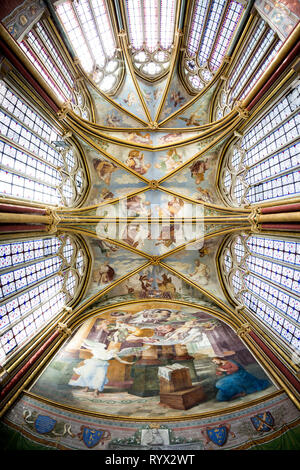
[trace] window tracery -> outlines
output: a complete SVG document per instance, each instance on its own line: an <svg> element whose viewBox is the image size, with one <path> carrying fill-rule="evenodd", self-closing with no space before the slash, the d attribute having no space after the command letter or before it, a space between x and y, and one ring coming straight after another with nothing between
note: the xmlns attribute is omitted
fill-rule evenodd
<svg viewBox="0 0 300 470"><path fill-rule="evenodd" d="M66 0L57 4L56 8L56 12L73 49L81 64L83 69L86 73L104 93L115 93L122 79L122 59L114 32L113 27L109 13L109 8L107 0L75 0L77 1Z"/></svg>
<svg viewBox="0 0 300 470"><path fill-rule="evenodd" d="M8 81L1 81L0 86L0 159L1 163L0 176L0 194L14 198L38 202L46 204L70 206L76 205L82 196L86 185L85 173L83 169L78 151L74 145L63 139L61 131L46 119L30 105Z"/></svg>
<svg viewBox="0 0 300 470"><path fill-rule="evenodd" d="M75 77L75 74L67 63L60 49L57 45L54 37L47 25L46 20L41 20L36 23L19 44L23 51L62 104L66 102L70 104L75 113L88 120L90 119L90 111L85 94Z"/></svg>
<svg viewBox="0 0 300 470"><path fill-rule="evenodd" d="M229 47L234 34L237 30L240 21L245 9L245 1L207 0L203 1L197 0L194 5L186 41L186 51L182 59L182 72L185 82L192 92L198 92L210 82L217 71L219 69Z"/></svg>
<svg viewBox="0 0 300 470"><path fill-rule="evenodd" d="M21 240L15 240L1 241L0 246L0 297L1 301L0 312L0 363L3 364L35 334L43 327L61 313L64 307L74 301L78 295L84 278L82 266L86 261L86 255L79 241L70 235L59 235L36 238L25 238Z"/></svg>
<svg viewBox="0 0 300 470"><path fill-rule="evenodd" d="M127 26L133 64L136 70L145 78L155 79L159 78L169 69L173 45L177 4L177 0L124 0Z"/></svg>
<svg viewBox="0 0 300 470"><path fill-rule="evenodd" d="M220 262L224 269L222 273L223 279L230 296L238 305L244 305L251 316L280 339L290 352L300 351L300 273L299 269L300 243L293 239L284 239L269 235L250 235L242 234L230 238L223 249Z"/></svg>
<svg viewBox="0 0 300 470"><path fill-rule="evenodd" d="M253 124L247 127L243 137L236 139L227 152L225 158L220 182L224 196L230 204L240 204L257 203L281 198L294 197L300 193L299 169L300 165L300 147L298 138L300 129L299 111L300 86L296 82L290 86L288 91L276 101L268 111Z"/></svg>
<svg viewBox="0 0 300 470"><path fill-rule="evenodd" d="M233 107L237 102L242 100L246 97L277 54L282 45L282 42L277 35L264 20L258 17L255 21L246 39L243 47L232 64L228 79L220 90L215 111L215 119L218 120L229 113Z"/></svg>

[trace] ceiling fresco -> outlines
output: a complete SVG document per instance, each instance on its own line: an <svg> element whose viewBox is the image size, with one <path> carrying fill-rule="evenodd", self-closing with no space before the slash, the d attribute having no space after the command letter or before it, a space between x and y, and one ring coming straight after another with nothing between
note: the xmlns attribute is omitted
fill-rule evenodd
<svg viewBox="0 0 300 470"><path fill-rule="evenodd" d="M248 225L246 210L241 221L234 213L228 221L228 210L224 205L216 187L219 155L226 141L220 129L202 139L199 129L204 125L210 125L210 109L216 86L208 86L197 95L189 93L182 84L177 63L160 80L144 80L126 61L123 80L114 96L105 95L90 82L87 86L93 102L96 120L83 132L78 128L80 121L72 120L72 126L83 149L89 169L91 183L89 192L84 204L77 213L77 220L68 221L68 215L63 213L61 219L66 229L81 233L90 249L92 263L91 276L81 303L89 308L109 299L132 300L149 298L206 302L218 306L229 305L219 283L217 269L217 254L219 246L228 232Z"/></svg>
<svg viewBox="0 0 300 470"><path fill-rule="evenodd" d="M227 185L231 189L232 177L224 173L224 164L237 140L247 133L252 122L257 122L281 90L274 87L265 95L251 96L250 102L225 91L234 73L247 75L240 63L260 64L255 54L264 52L252 38L259 24L267 37L272 34L267 17L283 19L278 28L280 41L285 39L294 19L266 13L271 0L206 0L181 1L177 0L75 0L46 0L44 13L51 3L51 19L41 12L38 23L48 27L49 37L72 69L72 86L66 86L70 96L60 102L51 86L51 80L32 75L50 99L44 107L61 131L60 140L50 141L60 149L76 146L76 156L82 160L82 167L73 174L74 186L81 196L68 205L48 206L43 217L51 235L80 242L81 251L69 255L75 265L68 301L38 339L49 343L48 349L37 349L34 336L26 343L32 358L38 351L37 371L24 371L25 386L19 390L29 402L36 400L41 409L52 406L58 417L73 413L76 421L81 412L89 427L94 419L105 420L120 430L142 423L157 423L168 423L180 432L183 425L194 427L194 420L204 420L206 428L213 418L216 432L226 426L231 414L237 419L251 408L269 413L266 403L292 388L284 383L284 367L291 377L294 372L286 347L273 341L267 326L233 295L236 282L239 294L245 292L245 278L253 274L239 250L246 249L247 236L263 230L261 208L226 196ZM33 59L24 53L28 38L23 29L15 35L8 31L19 43L20 63L34 67ZM222 97L231 100L226 113L217 112ZM22 423L37 425L22 407ZM16 369L18 375L22 365L23 355L18 349ZM250 79L264 75L265 69L252 69ZM67 177L63 176L59 190L67 192ZM241 59L241 50L250 44L253 49ZM30 83L23 94L34 94ZM33 22L32 30L38 37L38 26ZM241 249L234 237L244 239ZM54 434L55 444L59 448L59 436ZM96 424L91 432L102 433ZM285 433L279 426L270 430ZM253 297L258 288L253 280ZM14 80L22 81L18 70ZM12 27L12 18L5 23Z"/></svg>
<svg viewBox="0 0 300 470"><path fill-rule="evenodd" d="M204 310L172 303L164 304L154 302L144 306L139 303L110 309L85 321L54 358L31 389L31 392L55 402L113 417L144 418L165 418L194 416L202 412L221 410L233 404L241 404L274 391L274 387L261 368L233 331L222 321ZM223 375L223 370L227 370L227 376Z"/></svg>

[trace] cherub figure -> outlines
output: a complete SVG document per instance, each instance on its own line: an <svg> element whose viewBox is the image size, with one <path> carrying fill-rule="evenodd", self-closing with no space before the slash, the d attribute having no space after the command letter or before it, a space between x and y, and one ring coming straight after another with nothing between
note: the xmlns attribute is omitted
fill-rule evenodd
<svg viewBox="0 0 300 470"><path fill-rule="evenodd" d="M157 168L161 170L169 171L173 171L174 169L178 167L178 165L182 164L182 156L178 153L177 152L176 148L172 149L167 150L169 151L165 155L161 157L159 162L155 164L155 168Z"/></svg>
<svg viewBox="0 0 300 470"><path fill-rule="evenodd" d="M196 113L191 113L191 114L189 118L183 117L182 116L178 118L186 122L186 126L200 126L201 124L202 123L198 120L201 119L201 116L196 115Z"/></svg>
<svg viewBox="0 0 300 470"><path fill-rule="evenodd" d="M167 203L167 207L158 209L160 218L161 217L165 215L166 215L170 217L176 217L184 206L184 201L181 199L177 197L173 196L173 198Z"/></svg>
<svg viewBox="0 0 300 470"><path fill-rule="evenodd" d="M175 107L176 107L182 103L183 100L184 102L184 97L182 96L181 95L179 91L177 91L173 90L170 94L170 100L173 102L174 106Z"/></svg>
<svg viewBox="0 0 300 470"><path fill-rule="evenodd" d="M132 169L141 175L144 175L148 170L151 166L151 164L150 163L146 164L144 162L144 154L141 152L137 150L131 150L128 155L128 157L125 163L129 166L128 167Z"/></svg>
<svg viewBox="0 0 300 470"><path fill-rule="evenodd" d="M199 160L195 162L189 167L191 171L191 176L194 178L197 185L201 183L204 179L204 177L205 171L209 169L209 166L207 160Z"/></svg>
<svg viewBox="0 0 300 470"><path fill-rule="evenodd" d="M93 161L93 165L99 179L103 181L106 185L110 185L111 177L112 173L118 170L117 166L111 162L105 161L107 160L94 159Z"/></svg>

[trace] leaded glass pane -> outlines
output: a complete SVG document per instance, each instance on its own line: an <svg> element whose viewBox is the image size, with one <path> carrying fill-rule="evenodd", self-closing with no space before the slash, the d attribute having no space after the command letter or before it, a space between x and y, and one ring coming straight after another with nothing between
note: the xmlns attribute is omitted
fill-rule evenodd
<svg viewBox="0 0 300 470"><path fill-rule="evenodd" d="M53 238L42 239L32 240L27 240L4 244L0 244L0 270L20 263L27 262L46 256L53 255L57 253L61 245L61 241L55 237Z"/></svg>
<svg viewBox="0 0 300 470"><path fill-rule="evenodd" d="M79 0L75 2L67 0L58 4L56 8L57 13L72 47L84 70L88 75L99 87L104 92L112 92L116 87L121 76L121 71L116 42L113 30L107 0ZM82 113L83 118L85 113Z"/></svg>
<svg viewBox="0 0 300 470"><path fill-rule="evenodd" d="M192 19L190 25L187 40L187 51L183 61L186 79L193 90L199 91L209 82L220 67L227 52L244 10L244 5L237 1L217 0L203 1L197 0L193 7Z"/></svg>
<svg viewBox="0 0 300 470"><path fill-rule="evenodd" d="M298 110L300 101L300 87L295 83L281 98L276 101L268 111L246 130L245 135L236 142L228 153L227 160L227 166L235 176L232 180L235 184L233 190L238 203L243 202L256 203L274 199L292 197L300 193L300 181L299 177L300 161L299 133L300 128L299 114ZM222 171L225 194L230 198L232 184L229 180L227 168Z"/></svg>
<svg viewBox="0 0 300 470"><path fill-rule="evenodd" d="M170 63L170 54L174 39L175 17L177 0L124 0L129 39L131 46L132 60L134 65L137 70L147 77L156 78L166 71Z"/></svg>
<svg viewBox="0 0 300 470"><path fill-rule="evenodd" d="M4 363L9 356L39 329L60 312L67 302L76 298L78 284L84 273L84 254L81 248L77 256L74 256L77 244L70 236L48 237L5 242L0 243L0 296L1 300L0 309L0 362Z"/></svg>
<svg viewBox="0 0 300 470"><path fill-rule="evenodd" d="M73 150L68 148L62 140L62 136L54 126L50 124L22 99L6 83L0 82L0 162L1 166L0 175L0 193L13 197L53 205L70 205L75 202L76 196L73 183L67 179L67 174L74 172L78 166L78 161ZM81 168L77 173L79 175L80 193L84 186L84 174ZM66 148L63 152L57 150L62 142Z"/></svg>
<svg viewBox="0 0 300 470"><path fill-rule="evenodd" d="M292 351L299 350L300 346L299 340L300 322L300 271L295 267L299 267L300 242L288 238L284 239L263 235L252 235L248 237L244 236L233 237L224 249L223 256L225 267L223 275L230 284L232 293L238 303L245 305L251 314L258 318L264 325L280 337L283 342L289 345ZM236 257L232 259L230 255L229 246L235 251Z"/></svg>
<svg viewBox="0 0 300 470"><path fill-rule="evenodd" d="M222 0L215 0L211 2L206 23L204 32L198 53L199 64L202 65L207 61L210 53L212 49L215 38L222 15L224 9L226 5L226 1Z"/></svg>

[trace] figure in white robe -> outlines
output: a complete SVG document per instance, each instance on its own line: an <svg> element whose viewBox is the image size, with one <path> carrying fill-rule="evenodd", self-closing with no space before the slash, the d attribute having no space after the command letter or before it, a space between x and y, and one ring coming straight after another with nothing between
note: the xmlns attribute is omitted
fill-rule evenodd
<svg viewBox="0 0 300 470"><path fill-rule="evenodd" d="M131 363L120 359L116 350L106 351L106 345L102 343L97 343L90 340L84 340L83 346L92 352L93 356L90 358L85 360L83 365L73 369L75 373L80 376L77 378L73 378L69 381L69 385L77 387L84 387L83 391L86 392L91 388L94 392L94 396L97 397L103 391L104 387L108 382L107 375L107 371L109 364L109 360L115 358L120 362L126 364L133 364ZM122 355L129 355L136 352L134 348L128 349L128 348L122 351Z"/></svg>
<svg viewBox="0 0 300 470"><path fill-rule="evenodd" d="M189 274L190 278L197 283L201 285L206 285L208 284L209 276L209 269L203 262L202 264L199 260L195 260L195 268L194 272Z"/></svg>
<svg viewBox="0 0 300 470"><path fill-rule="evenodd" d="M88 391L90 389L94 390L95 397L96 396L103 391L104 387L108 381L107 376L107 371L109 363L108 361L117 355L115 351L106 351L106 345L102 343L95 343L86 339L84 346L93 353L92 357L85 360L83 365L73 369L76 374L79 375L79 378L70 380L69 385L80 387L84 387L84 391Z"/></svg>

